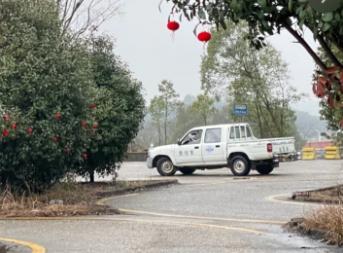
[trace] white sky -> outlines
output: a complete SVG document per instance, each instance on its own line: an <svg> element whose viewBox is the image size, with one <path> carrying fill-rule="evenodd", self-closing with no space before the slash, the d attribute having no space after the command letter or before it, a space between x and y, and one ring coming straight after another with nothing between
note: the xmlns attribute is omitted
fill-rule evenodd
<svg viewBox="0 0 343 253"><path fill-rule="evenodd" d="M196 38L193 33L195 24L183 19L180 28L175 34L173 39L171 33L166 27L167 20L170 8L165 2L162 5L162 12L159 12L158 7L160 0L127 0L122 1L121 14L117 15L106 22L101 28L101 32L111 36L114 40L115 44L115 53L121 57L125 63L126 62L136 78L143 82L146 100L149 101L158 91L158 85L162 79L166 79L171 80L174 84L174 88L180 94L181 98L188 94L197 95L200 91L200 69L201 55L205 54L205 49L202 44ZM303 48L286 32L282 32L282 34L274 36L269 39L273 46L280 51L284 60L289 64L290 78L289 82L301 92L305 93L309 96L294 106L295 109L308 112L314 115L318 114L318 106L319 100L312 95L311 80L314 67L313 61ZM311 34L305 34L307 38L311 39Z"/></svg>

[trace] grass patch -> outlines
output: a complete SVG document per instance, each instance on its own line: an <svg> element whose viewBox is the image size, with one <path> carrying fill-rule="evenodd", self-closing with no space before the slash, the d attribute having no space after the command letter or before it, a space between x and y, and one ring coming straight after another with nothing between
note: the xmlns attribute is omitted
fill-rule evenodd
<svg viewBox="0 0 343 253"><path fill-rule="evenodd" d="M343 205L337 205L333 206L324 206L320 208L316 209L309 213L303 218L297 218L293 219L288 223L286 224L286 228L292 231L298 232L304 235L307 235L315 239L318 239L332 245L343 246Z"/></svg>
<svg viewBox="0 0 343 253"><path fill-rule="evenodd" d="M151 180L144 181L139 180L135 181L122 181L91 183L59 183L54 186L43 194L23 194L21 195L15 194L11 191L10 187L6 187L0 194L0 216L5 217L45 217L66 216L89 215L116 214L119 212L118 211L108 206L98 205L97 201L102 198L125 192L144 188L155 185L159 185L162 183L155 180L149 181Z"/></svg>

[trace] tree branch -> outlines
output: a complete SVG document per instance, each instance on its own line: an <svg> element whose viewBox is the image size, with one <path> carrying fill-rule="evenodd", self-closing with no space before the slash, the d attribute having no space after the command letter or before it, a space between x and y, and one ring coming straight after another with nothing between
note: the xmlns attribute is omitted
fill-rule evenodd
<svg viewBox="0 0 343 253"><path fill-rule="evenodd" d="M320 44L327 55L333 63L337 66L341 68L343 68L343 65L337 58L333 53L331 49L328 45L324 39L320 34L317 38Z"/></svg>
<svg viewBox="0 0 343 253"><path fill-rule="evenodd" d="M328 68L327 67L325 64L314 51L304 39L301 35L290 26L287 22L284 22L284 26L287 30L289 32L296 38L299 43L303 46L313 59L320 68L324 71Z"/></svg>

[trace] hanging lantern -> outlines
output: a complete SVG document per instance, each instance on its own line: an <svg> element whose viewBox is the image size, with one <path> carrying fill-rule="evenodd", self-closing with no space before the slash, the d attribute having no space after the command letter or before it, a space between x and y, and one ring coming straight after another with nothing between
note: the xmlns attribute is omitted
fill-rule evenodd
<svg viewBox="0 0 343 253"><path fill-rule="evenodd" d="M198 40L205 43L209 41L210 39L211 41L212 36L210 32L204 31L202 32L200 32L197 36Z"/></svg>
<svg viewBox="0 0 343 253"><path fill-rule="evenodd" d="M180 26L178 22L174 21L168 21L167 26L168 29L174 32L179 29Z"/></svg>

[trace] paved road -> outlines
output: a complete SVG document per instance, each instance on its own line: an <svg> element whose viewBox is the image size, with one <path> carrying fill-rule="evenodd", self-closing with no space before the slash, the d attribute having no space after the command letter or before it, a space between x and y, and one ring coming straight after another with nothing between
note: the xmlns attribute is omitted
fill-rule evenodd
<svg viewBox="0 0 343 253"><path fill-rule="evenodd" d="M192 176L175 175L181 184L120 196L107 200L108 204L121 209L126 215L87 217L57 220L0 220L0 236L35 242L46 247L49 252L105 252L250 252L342 252L342 250L285 232L281 227L282 222L311 211L316 205L295 204L280 201L274 196L289 195L294 191L328 186L343 182L343 161L299 161L288 163L282 163L279 169L269 176L260 176L253 173L248 177L238 179L229 174L227 169L208 171L198 171ZM120 178L159 178L156 171L147 169L143 163L125 163L120 170Z"/></svg>

